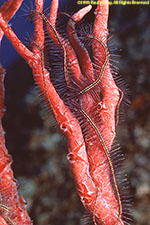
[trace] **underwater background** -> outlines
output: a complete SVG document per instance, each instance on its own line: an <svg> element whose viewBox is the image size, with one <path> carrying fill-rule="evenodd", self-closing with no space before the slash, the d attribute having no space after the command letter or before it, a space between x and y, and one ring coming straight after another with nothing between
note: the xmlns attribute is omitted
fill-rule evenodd
<svg viewBox="0 0 150 225"><path fill-rule="evenodd" d="M13 159L12 167L16 178L19 184L19 190L27 202L28 211L35 225L76 225L81 224L81 219L85 213L84 209L77 194L74 182L67 159L67 142L65 137L60 133L58 128L45 104L37 98L37 94L31 71L26 63L15 52L8 41L4 38L1 49L0 57L0 61L6 70L5 84L6 92L5 103L7 110L3 119L3 125L6 132L6 144L9 152ZM119 56L114 57L115 64L119 69L119 74L127 84L125 88L129 99L131 103L125 107L122 120L125 120L118 126L117 133L119 142L125 156L124 166L129 178L134 203L133 208L134 225L150 225L150 215L148 215L148 208L150 211L150 181L149 175L150 169L149 156L150 140L149 136L150 130L150 19L149 6L139 5L132 5L128 6L110 5L109 24L110 42L110 51L116 48L116 52ZM21 7L15 16L10 22L13 29L22 41L28 46L28 41L33 31L33 24L27 18L27 13L32 6L31 1L25 0ZM84 5L77 5L75 0L71 1L61 1L61 9L70 12L75 12ZM91 14L85 18L86 22L92 22L94 17ZM45 1L45 12L50 4L50 1Z"/></svg>

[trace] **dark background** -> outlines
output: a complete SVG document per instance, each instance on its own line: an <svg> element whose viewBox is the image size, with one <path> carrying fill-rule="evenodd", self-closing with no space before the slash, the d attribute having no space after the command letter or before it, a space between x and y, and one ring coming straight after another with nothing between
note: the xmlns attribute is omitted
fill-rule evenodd
<svg viewBox="0 0 150 225"><path fill-rule="evenodd" d="M6 70L5 86L6 90L6 95L5 102L7 109L3 121L3 125L6 132L6 144L9 152L13 158L13 162L12 166L16 177L19 183L19 190L27 201L29 214L33 220L35 225L75 225L80 224L80 220L85 212L77 194L67 159L67 140L61 135L48 110L41 99L41 104L37 96L36 88L33 81L32 74L30 69L23 60L19 58L9 43L5 38L2 42L0 57L0 61ZM150 207L149 166L149 154L150 140L149 136L150 130L150 67L148 63L150 60L150 6L135 5L133 6L111 6L109 18L109 31L112 38L109 42L110 47L110 51L117 48L116 53L121 56L115 58L115 63L119 68L119 73L126 82L128 86L129 91L127 91L131 104L127 106L124 115L125 121L118 128L118 139L125 156L125 167L131 186L131 191L134 197L133 216L135 220L134 224L139 225L146 225L150 224L150 216L148 219L148 207ZM31 1L25 0L15 17L11 20L12 28L23 42L27 45L33 30L33 24L26 18L32 6ZM77 6L76 1L72 2L67 0L63 7L63 1L61 1L61 6L66 11L75 12L79 6ZM94 20L91 13L86 19L90 21ZM45 9L49 6L49 1L45 0Z"/></svg>

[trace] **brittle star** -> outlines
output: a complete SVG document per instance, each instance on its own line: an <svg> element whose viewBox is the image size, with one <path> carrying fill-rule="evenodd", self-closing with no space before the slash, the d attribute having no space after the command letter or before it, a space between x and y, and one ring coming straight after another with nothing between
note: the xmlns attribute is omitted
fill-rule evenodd
<svg viewBox="0 0 150 225"><path fill-rule="evenodd" d="M91 9L91 5L87 6L80 10L72 16L64 13L68 17L67 30L68 39L63 38L58 32L56 28L56 24L58 5L58 0L52 0L49 16L45 17L43 13L43 0L35 0L36 9L34 13L34 23L35 27L34 32L34 40L32 52L26 48L13 32L0 14L0 27L17 51L26 61L32 69L34 78L42 94L59 125L61 130L66 136L68 140L68 147L69 151L68 158L75 180L78 193L83 204L92 217L94 224L113 225L124 225L126 217L123 211L121 198L111 157L112 146L116 135L115 131L117 122L115 118L118 117L118 108L122 99L122 93L115 83L111 71L109 61L109 53L107 47L107 38L108 0L99 1L95 14L95 20L92 34L87 34L86 38L91 41L92 59L84 45L80 40L76 32L75 26ZM45 65L43 20L45 21L49 38L62 56L62 68L63 72L61 75L64 83L57 86L52 82L50 73ZM62 85L64 94L61 96Z"/></svg>

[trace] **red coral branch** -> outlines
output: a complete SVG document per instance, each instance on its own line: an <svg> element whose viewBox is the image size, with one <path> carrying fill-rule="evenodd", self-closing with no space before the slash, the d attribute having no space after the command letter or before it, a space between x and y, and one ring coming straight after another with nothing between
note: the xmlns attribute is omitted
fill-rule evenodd
<svg viewBox="0 0 150 225"><path fill-rule="evenodd" d="M2 13L3 17L5 20L5 21L9 21L14 15L18 9L19 9L21 4L23 0L10 0L6 2L1 6L0 11Z"/></svg>
<svg viewBox="0 0 150 225"><path fill-rule="evenodd" d="M32 222L28 216L26 210L26 204L22 197L18 194L17 188L17 184L13 176L13 173L11 168L11 164L12 162L10 157L5 146L5 142L4 133L1 122L0 123L0 224L28 224L32 224ZM1 66L0 67L0 122L2 118L4 113L4 89L3 85L4 77L4 72Z"/></svg>
<svg viewBox="0 0 150 225"><path fill-rule="evenodd" d="M8 25L1 13L0 18L0 26L9 40L17 51L26 61L32 69L34 78L42 94L59 125L61 130L66 136L68 140L68 145L69 151L68 158L71 168L81 200L88 212L92 215L94 224L113 225L124 225L122 205L119 189L117 184L116 177L110 154L116 133L116 122L115 120L117 108L120 103L119 89L114 82L111 72L109 62L109 54L107 48L107 40L108 0L100 1L95 12L95 20L93 28L93 34L87 34L87 38L92 39L93 63L88 52L81 42L76 32L75 26L90 10L92 6L88 6L80 10L71 17L69 16L67 27L67 33L69 41L63 38L56 29L56 22L58 6L58 0L52 0L50 12L47 19L42 13L43 9L43 0L36 0L35 3L36 8L34 20L35 30L34 34L35 38L32 51L28 50L20 41ZM49 37L57 48L59 49L63 57L63 67L65 86L67 93L67 99L59 94L59 90L55 88L51 81L51 75L45 67L44 62L44 42L43 19L46 23ZM73 96L76 92L76 97Z"/></svg>
<svg viewBox="0 0 150 225"><path fill-rule="evenodd" d="M23 0L9 0L5 2L4 3L1 7L0 9L0 13L1 13L4 19L4 20L8 22L15 14L18 9L19 9L21 4ZM0 30L0 40L2 39L3 33L1 29Z"/></svg>
<svg viewBox="0 0 150 225"><path fill-rule="evenodd" d="M4 85L3 87L4 79L4 70L0 64L0 224L19 224L32 224L32 222L29 217L26 211L26 204L23 198L19 194L17 190L17 184L12 172L11 165L12 162L10 157L5 146L5 142L4 133L1 121L4 113ZM6 2L5 2L0 9L1 15L3 16L3 20L8 21L11 19L16 12L20 6L22 2L22 0L10 0ZM3 32L1 28L0 30L0 41L1 41L3 34Z"/></svg>
<svg viewBox="0 0 150 225"><path fill-rule="evenodd" d="M120 197L118 188L116 183L115 176L113 168L109 154L115 135L115 112L119 99L119 93L118 89L113 80L108 63L107 63L103 72L103 75L100 80L100 87L103 98L100 103L100 108L97 107L98 103L96 104L95 100L93 99L89 90L93 88L93 84L87 88L86 86L86 91L81 90L84 95L80 97L80 99L82 106L82 112L85 117L89 123L89 131L91 126L96 134L95 141L85 139L86 147L90 168L90 174L95 185L96 191L96 198L93 197L93 203L82 200L83 204L94 214L95 220L101 218L101 222L107 221L107 224L122 224L122 222L120 221L122 213L122 209ZM84 53L85 49L82 47L78 38L73 29L73 23L81 19L87 11L85 10L88 8L84 8L71 17L73 18L69 20L68 27L68 35L71 43L78 56L82 71L90 80L91 78L91 70L93 71L92 65ZM92 37L96 39L96 48L93 43L93 53L94 57L97 57L97 60L101 61L99 54L100 51L103 51L104 58L108 57L107 56L106 47L104 48L100 41L98 42L100 36L106 37L107 28L108 6L107 2L104 4L99 4L97 8L96 19L94 25L94 32L95 36ZM112 185L109 180L110 180L109 170L110 170L117 199L114 195ZM95 111L99 116L99 121L96 123L94 115ZM97 73L100 74L101 68L99 64ZM109 204L109 213L107 208ZM101 23L98 23L100 19Z"/></svg>

